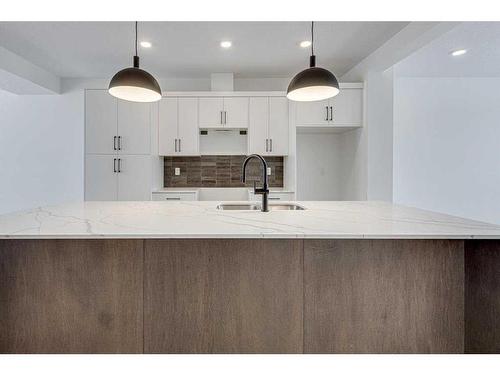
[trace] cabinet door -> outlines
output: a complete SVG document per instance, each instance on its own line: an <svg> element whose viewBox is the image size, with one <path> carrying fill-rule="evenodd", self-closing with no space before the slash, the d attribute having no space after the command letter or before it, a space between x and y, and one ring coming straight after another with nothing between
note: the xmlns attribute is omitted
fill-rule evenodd
<svg viewBox="0 0 500 375"><path fill-rule="evenodd" d="M262 240L228 239L178 240L145 240L144 299L144 353L302 353L303 339L302 241L292 240ZM180 218L176 225L189 224L188 218Z"/></svg>
<svg viewBox="0 0 500 375"><path fill-rule="evenodd" d="M269 100L269 145L270 143L269 154L274 155L288 155L289 135L288 106L288 100L283 97L271 97Z"/></svg>
<svg viewBox="0 0 500 375"><path fill-rule="evenodd" d="M85 147L86 153L101 154L114 154L115 137L117 136L117 99L112 96L105 90L86 90L85 95Z"/></svg>
<svg viewBox="0 0 500 375"><path fill-rule="evenodd" d="M296 122L297 126L321 126L329 124L328 117L329 119L329 114L327 113L329 105L329 100L323 100L325 101L307 102L296 102Z"/></svg>
<svg viewBox="0 0 500 375"><path fill-rule="evenodd" d="M118 200L127 201L138 201L151 200L151 192L152 178L151 174L152 164L151 157L144 155L127 155L118 157L120 162L118 176Z"/></svg>
<svg viewBox="0 0 500 375"><path fill-rule="evenodd" d="M143 240L79 240L46 239L41 240L0 240L0 284L1 288L0 319L0 353L141 353L143 349Z"/></svg>
<svg viewBox="0 0 500 375"><path fill-rule="evenodd" d="M198 121L198 98L178 98L178 137L179 141L177 154L182 155L198 155L199 151L198 142L199 138Z"/></svg>
<svg viewBox="0 0 500 375"><path fill-rule="evenodd" d="M151 149L150 145L151 109L151 103L134 103L122 100L118 100L118 135L120 138L120 153L127 154L136 154L149 155Z"/></svg>
<svg viewBox="0 0 500 375"><path fill-rule="evenodd" d="M101 201L116 200L117 194L117 175L114 171L117 163L114 159L118 158L114 155L86 155L85 170L85 200L90 201Z"/></svg>
<svg viewBox="0 0 500 375"><path fill-rule="evenodd" d="M249 98L245 97L225 97L224 100L224 126L234 128L247 128L248 124Z"/></svg>
<svg viewBox="0 0 500 375"><path fill-rule="evenodd" d="M199 128L212 128L223 127L223 98L199 98Z"/></svg>
<svg viewBox="0 0 500 375"><path fill-rule="evenodd" d="M332 111L333 125L362 125L363 109L363 89L341 89L339 94L330 100L330 104L332 107Z"/></svg>
<svg viewBox="0 0 500 375"><path fill-rule="evenodd" d="M163 98L159 103L159 124L158 147L158 151L159 155L171 156L176 154L177 127L178 121L178 106L177 108L178 98L167 97L169 98Z"/></svg>
<svg viewBox="0 0 500 375"><path fill-rule="evenodd" d="M269 148L268 133L269 109L269 98L265 97L253 97L249 99L249 118L248 141L248 149L249 153L266 154Z"/></svg>

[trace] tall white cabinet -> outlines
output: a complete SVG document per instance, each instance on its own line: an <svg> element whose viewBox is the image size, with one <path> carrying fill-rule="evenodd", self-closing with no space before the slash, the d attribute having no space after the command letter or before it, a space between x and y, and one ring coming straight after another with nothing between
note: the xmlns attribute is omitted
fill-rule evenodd
<svg viewBox="0 0 500 375"><path fill-rule="evenodd" d="M86 90L85 97L85 200L149 200L151 193L152 170L151 147L152 104L127 102L114 98L105 90Z"/></svg>

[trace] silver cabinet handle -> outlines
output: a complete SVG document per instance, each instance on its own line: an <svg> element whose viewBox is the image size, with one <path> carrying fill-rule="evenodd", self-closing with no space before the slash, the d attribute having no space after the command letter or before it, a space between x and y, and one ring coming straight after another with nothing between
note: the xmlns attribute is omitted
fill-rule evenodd
<svg viewBox="0 0 500 375"><path fill-rule="evenodd" d="M326 119L324 120L329 121L329 108L328 106L324 107L326 108Z"/></svg>
<svg viewBox="0 0 500 375"><path fill-rule="evenodd" d="M179 197L167 197L164 199L169 200L181 200L181 198Z"/></svg>
<svg viewBox="0 0 500 375"><path fill-rule="evenodd" d="M120 158L116 159L118 160L118 168L117 172L120 173L121 173L121 160Z"/></svg>
<svg viewBox="0 0 500 375"><path fill-rule="evenodd" d="M117 150L116 141L117 140L117 136L114 136L113 139L113 149L116 150Z"/></svg>
<svg viewBox="0 0 500 375"><path fill-rule="evenodd" d="M121 136L118 136L118 150L121 150Z"/></svg>
<svg viewBox="0 0 500 375"><path fill-rule="evenodd" d="M228 112L224 111L224 124L227 124L227 113Z"/></svg>
<svg viewBox="0 0 500 375"><path fill-rule="evenodd" d="M177 141L179 140L175 139L174 146L174 152L177 152Z"/></svg>
<svg viewBox="0 0 500 375"><path fill-rule="evenodd" d="M223 124L223 111L220 111L220 116L221 114L220 120L220 124Z"/></svg>
<svg viewBox="0 0 500 375"><path fill-rule="evenodd" d="M181 139L178 140L179 144L178 142L179 146L179 152L181 152Z"/></svg>
<svg viewBox="0 0 500 375"><path fill-rule="evenodd" d="M266 139L266 152L269 152L269 148L268 143L269 145L269 139Z"/></svg>
<svg viewBox="0 0 500 375"><path fill-rule="evenodd" d="M270 139L270 152L274 151L273 150L273 146L272 139Z"/></svg>
<svg viewBox="0 0 500 375"><path fill-rule="evenodd" d="M114 158L113 161L113 172L115 173L117 172L116 165L116 160L118 159Z"/></svg>
<svg viewBox="0 0 500 375"><path fill-rule="evenodd" d="M280 197L268 197L268 200L280 200Z"/></svg>
<svg viewBox="0 0 500 375"><path fill-rule="evenodd" d="M333 108L334 107L330 106L330 121L333 121Z"/></svg>

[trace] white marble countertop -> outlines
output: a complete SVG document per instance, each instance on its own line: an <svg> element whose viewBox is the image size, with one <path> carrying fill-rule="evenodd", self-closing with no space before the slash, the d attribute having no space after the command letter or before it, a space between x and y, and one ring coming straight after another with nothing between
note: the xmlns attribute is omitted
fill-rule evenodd
<svg viewBox="0 0 500 375"><path fill-rule="evenodd" d="M307 209L303 211L277 211L265 213L258 211L221 211L216 209L218 202L162 202L146 201L142 202L82 202L50 207L44 207L0 216L0 238L186 238L452 238L456 239L485 238L500 238L500 226L464 219L442 214L380 202L297 202Z"/></svg>

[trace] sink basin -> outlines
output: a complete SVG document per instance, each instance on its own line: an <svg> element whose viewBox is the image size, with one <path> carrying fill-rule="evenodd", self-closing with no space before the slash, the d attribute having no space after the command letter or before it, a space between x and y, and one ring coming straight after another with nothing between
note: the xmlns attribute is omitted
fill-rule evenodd
<svg viewBox="0 0 500 375"><path fill-rule="evenodd" d="M217 206L217 210L235 210L246 211L244 210L256 211L261 210L261 204L256 204L248 203L250 204L238 203L239 204L233 203L222 203ZM296 204L292 203L285 203L281 204L269 204L269 211L282 210L305 210L305 208Z"/></svg>

